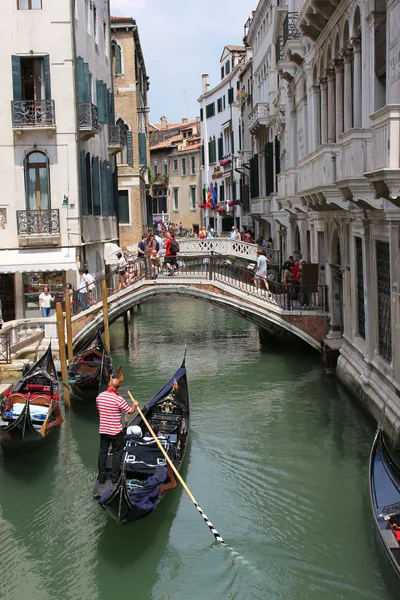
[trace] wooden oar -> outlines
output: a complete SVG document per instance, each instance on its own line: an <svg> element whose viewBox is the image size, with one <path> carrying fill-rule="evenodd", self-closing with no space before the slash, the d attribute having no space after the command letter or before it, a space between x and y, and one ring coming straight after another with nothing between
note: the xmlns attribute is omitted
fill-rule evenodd
<svg viewBox="0 0 400 600"><path fill-rule="evenodd" d="M41 428L40 431L41 436L44 438L46 434L46 430L48 421L51 414L52 409L53 405L53 401L51 401L48 412L46 418L43 423Z"/></svg>
<svg viewBox="0 0 400 600"><path fill-rule="evenodd" d="M136 409L141 417L148 430L157 444L163 455L187 494L195 506L217 541L231 550L238 559L244 560L242 556L241 558L233 549L228 546L208 518L197 502L195 498L180 475L178 471L160 442L144 415L139 406L137 406ZM133 403L135 401L130 391L128 393Z"/></svg>

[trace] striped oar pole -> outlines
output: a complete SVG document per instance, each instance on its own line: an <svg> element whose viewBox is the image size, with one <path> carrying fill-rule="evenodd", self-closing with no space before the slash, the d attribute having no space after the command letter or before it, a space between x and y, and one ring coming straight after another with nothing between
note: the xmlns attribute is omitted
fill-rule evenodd
<svg viewBox="0 0 400 600"><path fill-rule="evenodd" d="M229 546L226 543L202 509L189 489L165 450L145 417L139 406L137 406L136 409L141 417L145 425L155 441L167 462L189 497L207 525L216 540L222 545L229 549L233 556L237 559L247 563L247 561ZM129 390L128 393L133 403L135 401Z"/></svg>

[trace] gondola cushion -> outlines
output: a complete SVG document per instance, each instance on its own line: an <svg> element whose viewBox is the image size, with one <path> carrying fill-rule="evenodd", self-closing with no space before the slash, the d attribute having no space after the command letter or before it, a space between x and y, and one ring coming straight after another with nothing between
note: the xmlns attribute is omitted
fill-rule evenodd
<svg viewBox="0 0 400 600"><path fill-rule="evenodd" d="M43 406L36 406L31 404L29 407L30 413L32 420L44 421L47 415L48 414L43 412ZM10 411L5 412L4 415L5 418L14 419L18 417L21 413L25 406L25 404L19 403L15 403Z"/></svg>
<svg viewBox="0 0 400 600"><path fill-rule="evenodd" d="M397 542L400 542L400 531L398 530L392 530L393 533L395 537Z"/></svg>
<svg viewBox="0 0 400 600"><path fill-rule="evenodd" d="M166 460L160 450L157 446L150 446L139 444L132 440L130 440L126 446L123 455L122 461L126 471L131 472L152 472L159 466L163 466L166 464ZM168 452L168 444L164 443L164 447Z"/></svg>

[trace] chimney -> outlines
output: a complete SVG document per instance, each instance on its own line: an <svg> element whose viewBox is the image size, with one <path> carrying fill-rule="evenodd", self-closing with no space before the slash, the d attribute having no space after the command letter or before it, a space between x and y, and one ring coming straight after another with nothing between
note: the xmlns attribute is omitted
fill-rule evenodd
<svg viewBox="0 0 400 600"><path fill-rule="evenodd" d="M182 120L182 124L186 124L188 122L188 118L187 117L183 117Z"/></svg>
<svg viewBox="0 0 400 600"><path fill-rule="evenodd" d="M202 93L204 94L208 92L209 90L210 85L209 82L209 75L207 74L203 74L202 77Z"/></svg>
<svg viewBox="0 0 400 600"><path fill-rule="evenodd" d="M161 130L166 130L168 125L167 117L163 116L160 118L161 122Z"/></svg>

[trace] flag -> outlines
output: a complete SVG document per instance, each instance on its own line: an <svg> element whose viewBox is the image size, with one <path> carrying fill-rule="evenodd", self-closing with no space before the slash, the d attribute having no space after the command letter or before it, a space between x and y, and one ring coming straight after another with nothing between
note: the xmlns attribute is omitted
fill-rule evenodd
<svg viewBox="0 0 400 600"><path fill-rule="evenodd" d="M213 208L212 201L212 196L210 186L208 186L207 194L207 198L206 203L207 208Z"/></svg>
<svg viewBox="0 0 400 600"><path fill-rule="evenodd" d="M210 186L211 196L211 204L213 209L216 209L217 205L217 194L215 188L212 186Z"/></svg>

